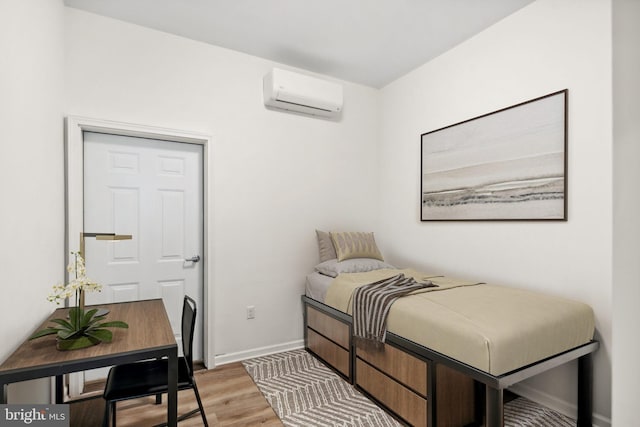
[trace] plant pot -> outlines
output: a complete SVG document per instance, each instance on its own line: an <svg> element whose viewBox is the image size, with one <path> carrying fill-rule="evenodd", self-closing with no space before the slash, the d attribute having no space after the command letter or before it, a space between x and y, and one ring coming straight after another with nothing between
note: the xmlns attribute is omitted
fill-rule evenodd
<svg viewBox="0 0 640 427"><path fill-rule="evenodd" d="M67 351L80 349L90 347L99 344L100 342L99 340L85 336L81 336L76 338L63 339L57 338L56 341L56 346L57 350L63 351Z"/></svg>

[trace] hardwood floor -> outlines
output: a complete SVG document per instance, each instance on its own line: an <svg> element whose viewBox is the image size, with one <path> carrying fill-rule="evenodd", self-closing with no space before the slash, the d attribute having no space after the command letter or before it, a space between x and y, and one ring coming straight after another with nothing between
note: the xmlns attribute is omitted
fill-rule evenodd
<svg viewBox="0 0 640 427"><path fill-rule="evenodd" d="M210 426L283 426L240 362L226 365L210 370L203 370L196 372L196 380L208 421ZM156 405L154 396L117 403L117 425L122 427L131 426L142 427L155 425L166 421L166 397L161 405ZM70 427L84 427L101 426L104 410L104 399L98 398L71 404L70 408L71 416ZM198 407L192 390L179 391L178 400L180 414ZM198 414L178 424L182 427L202 425L202 418Z"/></svg>

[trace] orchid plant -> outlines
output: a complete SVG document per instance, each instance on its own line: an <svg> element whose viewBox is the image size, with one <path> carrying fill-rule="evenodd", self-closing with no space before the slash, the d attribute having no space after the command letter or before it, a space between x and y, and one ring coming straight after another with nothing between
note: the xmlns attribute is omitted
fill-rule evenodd
<svg viewBox="0 0 640 427"><path fill-rule="evenodd" d="M106 315L97 315L98 309L85 310L83 293L89 291L101 291L103 286L86 277L85 260L79 252L71 252L73 259L66 268L70 277L75 277L67 284L57 284L53 286L53 291L47 299L58 304L75 296L76 306L69 308L69 319L51 319L55 326L51 326L35 332L29 339L34 339L53 334L57 334L57 348L63 350L69 350L87 347L112 340L112 332L106 328L113 327L128 328L128 324L121 321L113 321L105 322Z"/></svg>
<svg viewBox="0 0 640 427"><path fill-rule="evenodd" d="M86 269L84 259L79 252L70 252L75 259L67 265L67 271L70 277L75 277L67 284L57 284L53 286L53 291L47 298L50 302L54 302L59 305L65 300L75 296L76 306L84 310L84 302L81 293L89 291L96 291L100 292L103 286L93 281L86 276Z"/></svg>

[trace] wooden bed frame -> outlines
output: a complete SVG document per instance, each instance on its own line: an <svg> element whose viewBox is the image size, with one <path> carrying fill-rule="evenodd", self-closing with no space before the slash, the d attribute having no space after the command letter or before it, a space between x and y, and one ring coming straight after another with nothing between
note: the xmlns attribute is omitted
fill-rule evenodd
<svg viewBox="0 0 640 427"><path fill-rule="evenodd" d="M596 340L499 376L495 376L391 333L387 333L387 338L383 348L377 349L370 347L364 348L353 339L351 316L315 300L303 295L304 330L305 348L370 397L402 422L415 426L438 427L456 427L476 425L484 425L488 427L502 427L504 423L503 414L503 393L506 388L523 380L578 358L578 427L592 427L592 397L593 379L592 353L600 346Z"/></svg>

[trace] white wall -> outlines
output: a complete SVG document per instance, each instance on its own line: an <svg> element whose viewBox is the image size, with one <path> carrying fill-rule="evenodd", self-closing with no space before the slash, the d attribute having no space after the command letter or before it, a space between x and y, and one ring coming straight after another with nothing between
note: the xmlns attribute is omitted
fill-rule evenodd
<svg viewBox="0 0 640 427"><path fill-rule="evenodd" d="M617 426L637 425L637 387L640 380L638 365L640 358L640 342L638 336L640 289L638 281L640 274L640 265L638 258L640 251L640 193L637 186L640 181L640 169L637 164L640 157L640 82L637 77L640 66L640 51L637 44L640 39L640 3L635 0L613 0L613 125L614 147L613 166L614 174L613 283L613 402L612 413L613 424Z"/></svg>
<svg viewBox="0 0 640 427"><path fill-rule="evenodd" d="M56 307L46 300L52 285L64 279L64 223L62 103L63 65L63 0L0 1L0 176L3 197L0 210L0 234L3 242L0 246L3 296L0 300L0 362L9 356L19 345ZM35 389L17 386L10 389L11 402L46 402L48 398L48 380Z"/></svg>
<svg viewBox="0 0 640 427"><path fill-rule="evenodd" d="M66 12L66 114L200 132L212 135L214 155L212 185L214 189L210 209L213 209L214 273L212 284L216 300L213 314L215 351L220 362L250 355L252 350L294 342L301 346L302 324L300 296L304 291L304 277L318 261L314 228L373 230L377 195L377 90L344 82L345 104L342 121L335 122L268 110L262 104L262 77L276 64L262 59L68 8ZM256 320L245 320L247 305L256 306Z"/></svg>
<svg viewBox="0 0 640 427"><path fill-rule="evenodd" d="M385 255L400 266L421 266L429 270L496 283L535 289L584 301L594 308L601 347L595 357L595 408L597 425L609 424L611 401L612 188L611 23L611 2L601 0L575 1L538 0L469 40L385 87L381 92L380 191L380 236L387 245ZM420 134L565 88L569 88L568 199L568 222L420 222ZM566 412L575 412L576 362L527 381L517 390Z"/></svg>

